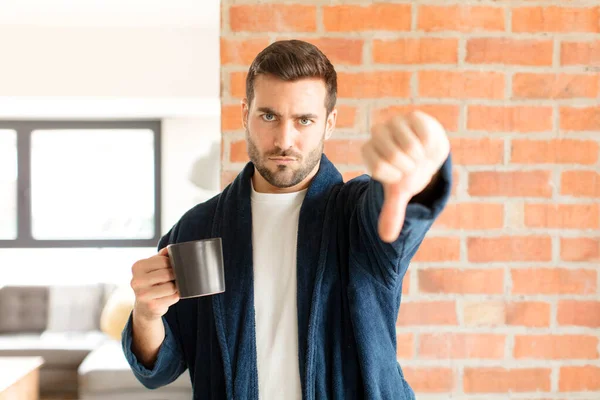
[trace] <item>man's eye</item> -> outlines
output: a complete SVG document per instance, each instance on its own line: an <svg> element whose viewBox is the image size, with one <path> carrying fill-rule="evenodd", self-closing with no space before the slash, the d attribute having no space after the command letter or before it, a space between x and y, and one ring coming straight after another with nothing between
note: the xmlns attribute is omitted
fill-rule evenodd
<svg viewBox="0 0 600 400"><path fill-rule="evenodd" d="M301 125L307 126L313 123L312 122L311 120L306 118L303 118L299 120Z"/></svg>
<svg viewBox="0 0 600 400"><path fill-rule="evenodd" d="M262 115L263 120L268 121L273 121L275 118L276 117L272 114L267 113Z"/></svg>

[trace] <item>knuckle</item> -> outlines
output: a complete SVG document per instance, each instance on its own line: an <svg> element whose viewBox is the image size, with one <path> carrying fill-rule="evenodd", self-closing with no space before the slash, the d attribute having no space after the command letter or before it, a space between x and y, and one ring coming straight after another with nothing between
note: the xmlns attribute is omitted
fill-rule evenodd
<svg viewBox="0 0 600 400"><path fill-rule="evenodd" d="M389 120L389 126L395 129L399 129L404 125L406 121L406 117L398 115L394 116Z"/></svg>
<svg viewBox="0 0 600 400"><path fill-rule="evenodd" d="M165 282L171 281L172 279L173 272L169 269L165 269L164 273L163 274L163 278Z"/></svg>
<svg viewBox="0 0 600 400"><path fill-rule="evenodd" d="M411 155L415 155L418 154L418 144L416 141L412 140L410 141L409 141L405 144L404 149L405 152Z"/></svg>
<svg viewBox="0 0 600 400"><path fill-rule="evenodd" d="M139 261L137 261L132 265L131 270L131 271L134 276L139 268Z"/></svg>
<svg viewBox="0 0 600 400"><path fill-rule="evenodd" d="M425 115L427 115L425 113L419 110L412 110L407 114L407 118L412 120L414 121L423 120Z"/></svg>

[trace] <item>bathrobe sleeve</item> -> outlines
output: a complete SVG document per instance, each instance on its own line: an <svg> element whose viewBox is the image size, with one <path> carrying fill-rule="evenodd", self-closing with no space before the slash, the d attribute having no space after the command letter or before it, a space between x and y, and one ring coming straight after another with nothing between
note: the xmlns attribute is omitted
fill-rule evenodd
<svg viewBox="0 0 600 400"><path fill-rule="evenodd" d="M126 358L136 378L146 387L150 389L155 389L166 385L177 379L187 368L181 348L179 332L179 324L177 318L176 304L169 308L168 312L162 317L165 331L165 338L159 349L157 359L152 369L147 368L141 364L131 350L132 342L132 319L131 314L122 334L122 347ZM161 238L158 247L158 251L167 245L171 231Z"/></svg>
<svg viewBox="0 0 600 400"><path fill-rule="evenodd" d="M350 220L350 255L355 263L365 270L371 275L386 286L390 287L401 281L408 267L410 261L418 249L430 227L444 208L450 195L452 184L452 165L450 155L440 169L432 186L422 193L412 198L407 207L404 224L399 236L393 243L387 243L381 240L378 233L378 221L383 204L384 196L382 184L373 179L368 179L356 193Z"/></svg>

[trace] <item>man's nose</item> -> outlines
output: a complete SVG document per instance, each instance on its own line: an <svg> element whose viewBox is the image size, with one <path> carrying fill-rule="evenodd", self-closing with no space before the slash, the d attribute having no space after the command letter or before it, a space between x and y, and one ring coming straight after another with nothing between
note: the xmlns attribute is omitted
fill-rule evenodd
<svg viewBox="0 0 600 400"><path fill-rule="evenodd" d="M291 148L293 146L296 133L296 130L292 121L287 121L279 125L275 137L275 146L284 150Z"/></svg>

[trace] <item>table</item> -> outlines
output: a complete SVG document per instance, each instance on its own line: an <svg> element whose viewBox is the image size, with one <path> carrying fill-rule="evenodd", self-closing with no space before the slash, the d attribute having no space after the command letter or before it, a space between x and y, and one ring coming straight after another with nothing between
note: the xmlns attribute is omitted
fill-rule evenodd
<svg viewBox="0 0 600 400"><path fill-rule="evenodd" d="M0 400L37 400L39 397L39 369L43 363L42 357L0 357Z"/></svg>

